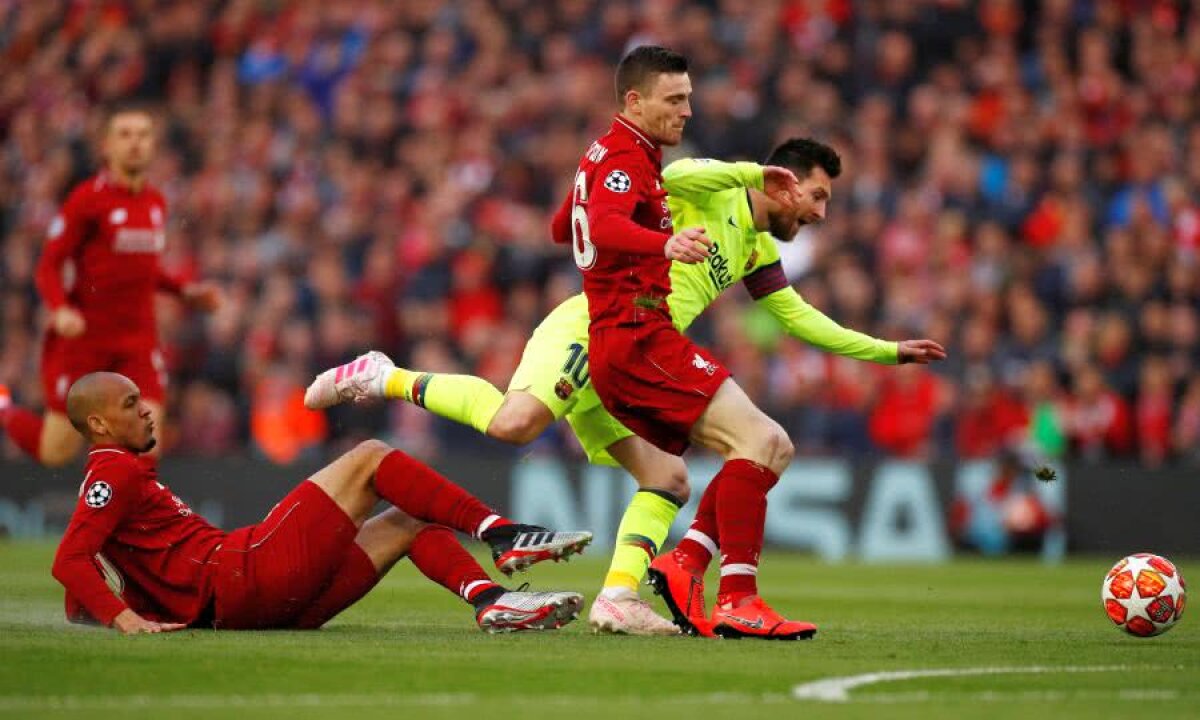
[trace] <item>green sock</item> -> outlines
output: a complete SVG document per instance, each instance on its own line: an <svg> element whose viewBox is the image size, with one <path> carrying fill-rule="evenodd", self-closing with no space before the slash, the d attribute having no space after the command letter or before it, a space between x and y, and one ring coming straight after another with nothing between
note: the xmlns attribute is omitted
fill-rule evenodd
<svg viewBox="0 0 1200 720"><path fill-rule="evenodd" d="M667 536L671 525L681 505L666 493L653 490L640 490L634 495L627 508L618 527L616 545L610 567L604 583L605 588L625 587L636 591L645 574L649 564L653 559Z"/></svg>
<svg viewBox="0 0 1200 720"><path fill-rule="evenodd" d="M391 370L385 385L385 395L390 398L404 399L443 417L474 428L485 435L489 425L503 404L504 395L486 380L475 376L437 373L421 373L401 368Z"/></svg>

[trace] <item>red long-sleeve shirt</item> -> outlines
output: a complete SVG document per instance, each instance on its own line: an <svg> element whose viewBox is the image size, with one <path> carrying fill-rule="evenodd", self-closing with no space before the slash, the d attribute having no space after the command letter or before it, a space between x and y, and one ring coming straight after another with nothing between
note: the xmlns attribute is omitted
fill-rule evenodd
<svg viewBox="0 0 1200 720"><path fill-rule="evenodd" d="M591 144L580 163L573 187L552 220L552 235L555 243L572 243L576 262L583 273L583 289L588 298L592 329L634 324L651 320L671 321L665 298L670 294L669 273L671 262L665 255L665 245L673 230L661 173L661 148L631 122L618 115L607 134Z"/></svg>
<svg viewBox="0 0 1200 720"><path fill-rule="evenodd" d="M114 446L94 446L89 452L77 505L56 555L51 573L66 589L67 618L74 622L95 621L108 626L123 609L130 608L143 617L157 621L191 623L203 612L211 597L211 585L206 560L225 538L225 533L206 522L157 480L156 472L143 466L133 452Z"/></svg>
<svg viewBox="0 0 1200 720"><path fill-rule="evenodd" d="M108 343L119 342L153 347L156 343L154 292L159 289L179 295L183 283L163 270L159 259L165 245L166 201L158 190L146 183L137 193L115 181L108 172L102 172L75 186L48 229L47 242L36 267L35 280L40 295L51 311L67 304L81 311L87 324L83 339Z"/></svg>

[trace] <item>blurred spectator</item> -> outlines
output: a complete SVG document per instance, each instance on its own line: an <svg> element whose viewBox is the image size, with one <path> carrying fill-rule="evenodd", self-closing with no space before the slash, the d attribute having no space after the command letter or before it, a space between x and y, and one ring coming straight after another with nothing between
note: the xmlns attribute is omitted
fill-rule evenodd
<svg viewBox="0 0 1200 720"><path fill-rule="evenodd" d="M1068 404L1067 417L1068 434L1076 451L1085 459L1096 460L1127 453L1133 448L1133 430L1128 403L1107 385L1101 372L1094 366L1088 364L1074 376L1073 396Z"/></svg>
<svg viewBox="0 0 1200 720"><path fill-rule="evenodd" d="M917 365L903 365L885 377L878 399L870 415L870 436L876 445L890 455L903 458L926 459L931 456L934 424L944 404L938 376L923 372Z"/></svg>
<svg viewBox="0 0 1200 720"><path fill-rule="evenodd" d="M1148 356L1142 362L1136 408L1136 430L1139 452L1143 465L1156 466L1163 464L1171 450L1171 408L1173 391L1169 367L1160 357Z"/></svg>

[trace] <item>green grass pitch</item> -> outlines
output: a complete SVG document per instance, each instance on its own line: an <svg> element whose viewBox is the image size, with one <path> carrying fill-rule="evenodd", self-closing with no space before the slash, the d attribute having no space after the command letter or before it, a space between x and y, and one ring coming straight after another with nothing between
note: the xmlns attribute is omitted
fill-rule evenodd
<svg viewBox="0 0 1200 720"><path fill-rule="evenodd" d="M122 637L109 630L68 627L61 619L61 590L48 573L53 545L0 543L0 720L4 718L399 718L549 717L590 718L991 718L1200 718L1200 623L1194 610L1166 635L1147 640L1128 637L1110 625L1098 602L1101 576L1117 558L1074 559L1061 566L1044 566L1033 560L961 561L941 566L826 565L797 555L769 553L762 562L761 588L779 610L821 625L816 639L804 642L708 641L686 637L654 639L591 635L583 618L561 632L488 637L476 629L469 608L402 562L373 593L320 632L220 633L199 631L157 636ZM845 702L796 700L792 689L807 682L879 672L1007 667L1012 672L889 680L851 688ZM604 570L602 551L566 565L541 565L525 576L539 588L575 588L591 598ZM1185 575L1200 577L1200 562L1175 557Z"/></svg>

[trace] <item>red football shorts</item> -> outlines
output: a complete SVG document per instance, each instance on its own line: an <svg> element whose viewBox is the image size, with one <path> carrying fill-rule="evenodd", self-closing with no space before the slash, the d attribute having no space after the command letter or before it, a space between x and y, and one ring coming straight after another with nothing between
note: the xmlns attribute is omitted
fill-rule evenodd
<svg viewBox="0 0 1200 720"><path fill-rule="evenodd" d="M691 429L710 403L717 390L731 374L708 351L693 343L668 323L604 329L591 334L589 342L589 360L591 380L605 408L617 419L638 435L666 452L680 456L689 446Z"/></svg>
<svg viewBox="0 0 1200 720"><path fill-rule="evenodd" d="M305 481L292 490L259 524L234 530L210 558L214 600L214 627L218 629L265 629L294 627L298 618L330 585L358 531L354 522L318 485Z"/></svg>
<svg viewBox="0 0 1200 720"><path fill-rule="evenodd" d="M89 338L67 339L48 331L43 340L41 368L45 406L51 411L66 413L66 395L71 385L79 378L91 372L104 371L117 372L130 378L139 388L144 398L162 404L165 397L166 375L165 366L160 351L152 345L108 344Z"/></svg>

